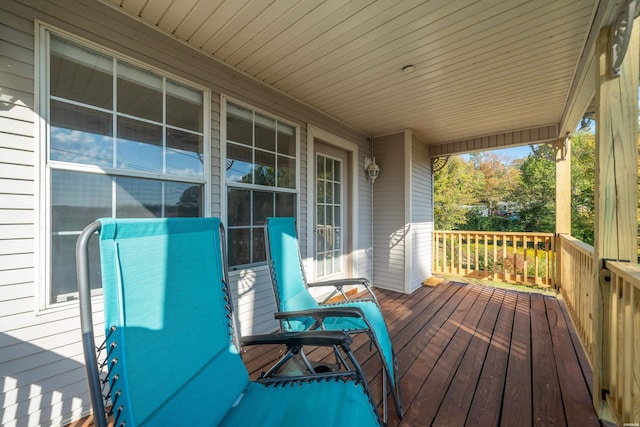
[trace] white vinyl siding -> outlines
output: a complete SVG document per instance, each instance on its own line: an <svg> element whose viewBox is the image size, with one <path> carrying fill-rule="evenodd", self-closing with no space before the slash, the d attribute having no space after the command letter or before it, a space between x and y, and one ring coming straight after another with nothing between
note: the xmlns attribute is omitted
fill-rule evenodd
<svg viewBox="0 0 640 427"><path fill-rule="evenodd" d="M412 133L408 136L411 138L411 233L411 262L409 266L410 272L410 278L407 289L411 292L417 289L423 281L431 276L433 216L432 201L432 177L429 147Z"/></svg>
<svg viewBox="0 0 640 427"><path fill-rule="evenodd" d="M405 219L405 162L404 137L403 133L374 138L374 152L376 161L380 168L380 173L374 184L373 242L374 241L373 253L374 285L380 287L397 291L404 292L405 286L405 236L408 225Z"/></svg>
<svg viewBox="0 0 640 427"><path fill-rule="evenodd" d="M432 196L432 174L428 146L407 129L405 132L375 138L374 153L381 169L380 174L374 185L374 282L376 286L407 293L412 292L421 286L421 282L431 276L431 255L433 223Z"/></svg>
<svg viewBox="0 0 640 427"><path fill-rule="evenodd" d="M62 425L90 411L82 356L77 305L39 311L42 267L37 247L39 201L35 190L39 185L37 157L43 137L36 133L34 92L35 64L34 22L38 20L163 71L211 90L209 135L211 161L210 212L216 217L222 213L220 139L221 92L300 126L300 188L306 188L306 123L311 124L357 144L361 157L371 156L371 145L364 135L256 81L109 7L93 0L64 1L60 0L35 0L28 2L7 0L0 3L0 76L2 83L0 117L0 258L0 376L4 381L0 424L8 426ZM268 271L264 268L234 272L230 276L242 334L267 332L278 326L273 319L275 307ZM364 249L371 239L369 227L360 227L360 243L354 249L365 262L359 262L359 275L370 275ZM298 220L302 231L307 228L306 193L300 192ZM368 206L370 187L360 170L358 199ZM359 212L363 224L368 224L370 210L363 207ZM302 256L306 256L306 233L300 233ZM96 324L101 322L101 313L97 313Z"/></svg>

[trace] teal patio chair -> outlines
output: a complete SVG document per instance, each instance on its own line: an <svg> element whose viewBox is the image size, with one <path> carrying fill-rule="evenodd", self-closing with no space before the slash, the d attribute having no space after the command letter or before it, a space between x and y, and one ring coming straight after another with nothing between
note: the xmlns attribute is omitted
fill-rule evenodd
<svg viewBox="0 0 640 427"><path fill-rule="evenodd" d="M343 279L312 283L307 282L298 243L295 219L290 217L269 217L265 224L265 233L267 260L271 275L278 311L275 315L283 332L312 330L345 331L351 334L367 333L381 355L383 370L383 420L387 422L387 380L391 386L391 390L399 417L403 415L399 386L397 361L386 324L375 296L367 278ZM370 298L350 300L344 291L345 285L363 285L368 292ZM318 302L309 292L309 288L324 286L334 288L322 302ZM330 298L340 293L346 301L329 303Z"/></svg>
<svg viewBox="0 0 640 427"><path fill-rule="evenodd" d="M88 226L79 237L76 248L83 345L95 422L97 426L106 426L110 416L115 426L279 426L288 425L323 426L376 426L381 422L362 373L349 347L350 337L344 333L283 333L243 338L245 345L284 344L293 354L305 345L327 345L341 348L351 364L351 370L300 377L282 376L251 381L238 351L231 296L228 285L223 229L218 218L183 218L179 219L102 219ZM103 297L103 310L91 292L89 279L89 245L98 231ZM98 347L102 354L97 356L93 324L92 298L97 311L104 311L105 343Z"/></svg>

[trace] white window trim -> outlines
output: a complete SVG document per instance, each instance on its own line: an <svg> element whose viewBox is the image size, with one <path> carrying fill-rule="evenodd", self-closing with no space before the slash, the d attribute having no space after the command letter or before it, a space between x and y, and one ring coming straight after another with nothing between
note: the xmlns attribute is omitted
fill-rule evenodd
<svg viewBox="0 0 640 427"><path fill-rule="evenodd" d="M301 151L301 126L297 123L265 110L227 95L221 93L220 98L220 168L221 208L221 221L227 230L228 206L227 192L229 187L226 182L227 134L226 120L227 116L227 104L231 103L271 118L290 126L294 127L296 131L296 138L295 142L296 148L296 166L295 170L296 176L295 185L295 189L287 188L262 186L253 184L247 185L241 184L230 186L236 188L245 188L255 190L263 190L273 192L288 192L296 195L296 217L300 218L301 165L302 156ZM261 263L254 263L239 266L232 271L234 273L238 271L256 271L267 267Z"/></svg>
<svg viewBox="0 0 640 427"><path fill-rule="evenodd" d="M36 289L34 303L34 310L36 315L68 310L78 305L78 300L56 303L49 302L49 294L51 287L51 266L49 262L51 249L50 228L50 207L51 197L50 182L48 178L48 131L49 115L48 101L49 87L48 87L50 39L49 33L64 39L154 73L195 90L201 91L203 95L203 179L186 179L203 184L203 217L212 216L211 203L212 174L211 161L211 93L210 89L168 72L88 40L39 20L35 20L34 43L35 60L34 69L34 108L35 112L34 133L36 145L35 175L35 192L39 203L35 206L34 219L36 231L35 236L35 264L34 273ZM135 171L113 171L90 165L80 165L68 168L53 161L57 169L67 169L80 172L84 171L112 176L122 176L153 178L153 174L141 174ZM167 181L178 181L177 177L160 175L154 177ZM101 292L92 297L92 301L102 301Z"/></svg>

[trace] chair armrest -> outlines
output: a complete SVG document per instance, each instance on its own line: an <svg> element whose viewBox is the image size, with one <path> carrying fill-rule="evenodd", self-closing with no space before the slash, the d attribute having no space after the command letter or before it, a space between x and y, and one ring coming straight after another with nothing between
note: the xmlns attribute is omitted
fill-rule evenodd
<svg viewBox="0 0 640 427"><path fill-rule="evenodd" d="M320 282L307 283L307 287L311 288L312 287L333 286L336 290L326 297L324 301L322 301L323 304L327 302L334 296L339 292L346 300L350 300L342 290L342 286L353 285L361 285L365 287L367 291L371 296L371 299L378 305L378 301L371 287L369 280L365 278L347 278L345 279L337 279L328 281Z"/></svg>
<svg viewBox="0 0 640 427"><path fill-rule="evenodd" d="M350 285L362 285L366 287L370 287L368 279L364 278L349 278L345 279L338 279L326 281L319 282L315 282L307 283L307 287L313 287L332 286L334 287Z"/></svg>
<svg viewBox="0 0 640 427"><path fill-rule="evenodd" d="M324 306L319 309L312 309L296 311L282 312L276 312L274 316L276 320L279 320L291 318L299 318L310 317L320 321L328 317L345 317L364 318L364 314L362 310L357 307Z"/></svg>
<svg viewBox="0 0 640 427"><path fill-rule="evenodd" d="M297 346L340 346L349 345L352 340L349 335L342 331L334 331L314 330L316 331L295 332L279 333L260 335L247 336L240 339L243 346L252 345L279 344L283 344L290 347Z"/></svg>

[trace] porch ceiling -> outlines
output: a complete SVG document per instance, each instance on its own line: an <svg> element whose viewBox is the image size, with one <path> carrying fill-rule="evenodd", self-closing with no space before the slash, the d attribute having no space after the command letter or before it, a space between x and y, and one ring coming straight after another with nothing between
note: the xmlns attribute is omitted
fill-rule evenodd
<svg viewBox="0 0 640 427"><path fill-rule="evenodd" d="M436 144L517 130L558 124L562 121L578 66L598 5L598 0L460 0L346 1L280 0L272 1L254 0L102 0L107 3L173 36L270 86L310 105L369 135L377 136L411 128L426 141ZM414 73L402 73L402 67L415 65Z"/></svg>

